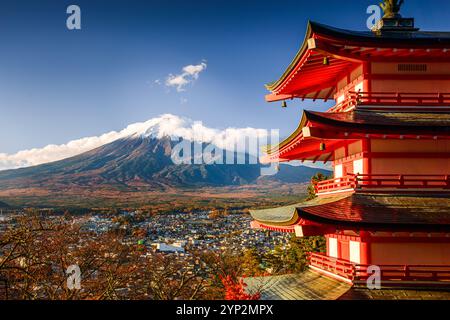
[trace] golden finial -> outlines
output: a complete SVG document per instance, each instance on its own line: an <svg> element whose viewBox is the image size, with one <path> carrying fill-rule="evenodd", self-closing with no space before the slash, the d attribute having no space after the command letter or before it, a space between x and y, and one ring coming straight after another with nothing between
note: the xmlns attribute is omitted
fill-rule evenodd
<svg viewBox="0 0 450 320"><path fill-rule="evenodd" d="M404 2L404 0L384 0L384 2L380 4L380 6L383 10L385 14L383 18L396 18L400 17L400 16L399 12Z"/></svg>

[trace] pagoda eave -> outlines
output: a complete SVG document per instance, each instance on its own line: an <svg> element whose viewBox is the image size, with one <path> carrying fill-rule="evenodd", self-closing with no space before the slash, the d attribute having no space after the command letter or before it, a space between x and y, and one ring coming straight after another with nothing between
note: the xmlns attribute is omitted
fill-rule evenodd
<svg viewBox="0 0 450 320"><path fill-rule="evenodd" d="M370 139L431 140L445 140L450 139L450 116L436 112L421 113L417 112L411 113L405 112L401 113L385 111L381 112L368 112L361 109L349 112L335 113L327 113L308 111L304 111L300 124L293 134L277 146L271 147L267 150L267 156L262 159L263 163L288 161L293 160L329 161L333 159L333 150L358 140L372 138Z"/></svg>
<svg viewBox="0 0 450 320"><path fill-rule="evenodd" d="M448 194L435 194L418 196L417 194L359 194L352 192L347 192L326 196L302 203L286 207L251 211L253 219L251 227L283 232L299 232L303 229L306 234L311 235L328 234L340 230L347 230L375 232L379 231L388 232L423 232L450 233L450 214L447 209L450 204Z"/></svg>
<svg viewBox="0 0 450 320"><path fill-rule="evenodd" d="M270 102L295 98L308 99L322 99L327 100L336 92L332 82L361 65L370 62L385 61L388 57L390 61L403 62L446 62L450 57L450 38L449 34L426 32L408 32L384 33L380 37L371 32L357 32L330 27L316 23L309 22L305 39L298 53L281 77L276 81L265 86L272 93L266 96L266 100Z"/></svg>

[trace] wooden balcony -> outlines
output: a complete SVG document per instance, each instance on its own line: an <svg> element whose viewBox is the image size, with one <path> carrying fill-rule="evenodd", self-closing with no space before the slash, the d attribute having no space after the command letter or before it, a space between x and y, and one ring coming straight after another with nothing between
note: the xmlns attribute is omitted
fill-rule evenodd
<svg viewBox="0 0 450 320"><path fill-rule="evenodd" d="M450 93L419 93L385 92L348 92L343 101L337 104L328 110L328 112L342 112L349 111L356 108L358 106L371 106L377 109L377 107L386 106L392 109L399 107L403 108L408 107L418 107L422 106L429 110L436 108L441 108L450 109Z"/></svg>
<svg viewBox="0 0 450 320"><path fill-rule="evenodd" d="M380 269L380 280L382 286L407 286L418 287L422 286L441 287L450 287L450 266L444 265L377 265ZM342 259L333 258L321 253L309 253L309 265L316 270L350 283L357 285L366 285L368 279L372 274L369 269L369 265L358 264Z"/></svg>
<svg viewBox="0 0 450 320"><path fill-rule="evenodd" d="M377 191L415 191L426 192L441 191L450 192L450 174L446 175L412 175L390 174L381 175L367 174L360 174L356 175L350 175L340 178L332 179L315 183L315 189L316 195L320 195L332 193L353 191L354 192Z"/></svg>
<svg viewBox="0 0 450 320"><path fill-rule="evenodd" d="M354 276L355 272L355 264L349 261L344 260L331 257L321 253L309 253L308 260L309 265L313 267L313 268L317 268L328 273L330 273L348 281L353 281Z"/></svg>

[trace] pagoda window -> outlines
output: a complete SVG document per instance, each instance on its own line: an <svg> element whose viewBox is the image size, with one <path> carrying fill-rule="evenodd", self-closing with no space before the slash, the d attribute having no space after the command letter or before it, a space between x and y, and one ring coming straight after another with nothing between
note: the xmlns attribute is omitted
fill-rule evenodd
<svg viewBox="0 0 450 320"><path fill-rule="evenodd" d="M329 237L327 243L328 241L328 255L331 257L338 258L338 242L337 238L335 238Z"/></svg>
<svg viewBox="0 0 450 320"><path fill-rule="evenodd" d="M355 86L354 91L357 92L364 92L364 83L365 82L361 81Z"/></svg>
<svg viewBox="0 0 450 320"><path fill-rule="evenodd" d="M364 168L364 160L362 159L358 159L353 161L353 174L363 174L365 173Z"/></svg>
<svg viewBox="0 0 450 320"><path fill-rule="evenodd" d="M344 176L343 165L344 164L337 164L339 165L335 165L334 176L337 180L337 178L342 178Z"/></svg>
<svg viewBox="0 0 450 320"><path fill-rule="evenodd" d="M360 242L356 241L349 241L349 249L350 253L349 258L350 261L358 264L361 263L361 253Z"/></svg>

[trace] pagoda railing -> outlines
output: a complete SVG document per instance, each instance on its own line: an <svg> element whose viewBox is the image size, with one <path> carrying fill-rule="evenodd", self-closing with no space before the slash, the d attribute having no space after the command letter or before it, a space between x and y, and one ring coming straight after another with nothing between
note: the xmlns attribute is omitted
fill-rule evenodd
<svg viewBox="0 0 450 320"><path fill-rule="evenodd" d="M419 189L424 191L433 189L450 190L450 174L446 175L413 175L391 174L361 174L355 175L351 174L340 178L336 178L315 183L315 191L317 195L333 192L375 190L373 189L398 190Z"/></svg>
<svg viewBox="0 0 450 320"><path fill-rule="evenodd" d="M426 285L435 286L443 285L450 286L450 265L375 265L379 270L380 281L382 286L393 286L397 285L406 286L410 285L415 286L422 284ZM366 284L368 279L374 273L369 270L370 265L360 264L354 263L347 260L330 257L322 253L309 253L308 261L309 265L316 269L323 271L329 274L335 275L354 284Z"/></svg>
<svg viewBox="0 0 450 320"><path fill-rule="evenodd" d="M316 194L324 193L327 192L331 192L356 189L357 185L357 179L356 175L350 175L340 178L327 180L318 182L315 185L315 190Z"/></svg>
<svg viewBox="0 0 450 320"><path fill-rule="evenodd" d="M355 263L341 259L330 257L322 253L314 253L310 252L308 257L308 261L309 265L314 267L331 273L349 280L353 280L355 267Z"/></svg>
<svg viewBox="0 0 450 320"><path fill-rule="evenodd" d="M395 92L348 92L343 100L327 111L332 112L339 112L348 111L359 105L386 106L416 106L439 107L450 106L450 93L417 93Z"/></svg>
<svg viewBox="0 0 450 320"><path fill-rule="evenodd" d="M436 265L380 265L380 280L386 284L400 282L411 282L436 283L440 282L450 284L450 266ZM353 283L366 283L368 279L373 273L368 270L370 266L357 264L355 264L354 275Z"/></svg>

